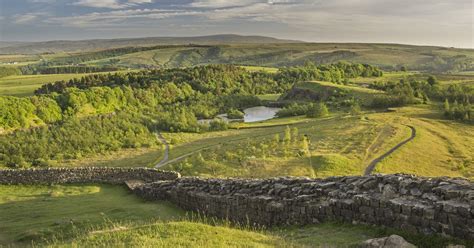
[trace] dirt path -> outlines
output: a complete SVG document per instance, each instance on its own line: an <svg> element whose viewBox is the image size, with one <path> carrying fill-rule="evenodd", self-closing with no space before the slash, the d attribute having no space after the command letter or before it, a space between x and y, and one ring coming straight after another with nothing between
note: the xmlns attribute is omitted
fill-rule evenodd
<svg viewBox="0 0 474 248"><path fill-rule="evenodd" d="M378 163L387 157L395 151L404 145L412 140L416 137L416 130L413 126L409 126L407 125L411 130L411 136L407 139L398 144L382 155L374 159L368 166L365 171L364 175L370 175L373 171Z"/></svg>
<svg viewBox="0 0 474 248"><path fill-rule="evenodd" d="M157 135L157 137L161 142L165 143L165 147L166 146L164 158L158 163L155 166L155 168L159 168L164 166L178 161L202 151L207 150L220 145L228 144L233 142L240 141L248 139L248 137L237 138L233 139L229 139L223 142L219 142L215 144L207 145L209 146L202 147L193 151L182 155L173 159L169 160L168 161L169 155L169 146L165 139L164 139L160 134L161 138ZM277 132L260 135L257 135L252 138L267 137L273 135L277 133L281 133L283 131L279 131ZM258 128L262 128L264 127L260 127Z"/></svg>
<svg viewBox="0 0 474 248"><path fill-rule="evenodd" d="M198 153L202 151L207 150L220 145L228 144L234 142L248 139L248 137L230 139L203 147L197 149L193 151L169 160L169 145L162 135L159 133L156 134L158 140L164 144L165 144L165 153L163 159L155 165L155 168L160 168L166 165L183 160L183 159ZM301 121L303 122L298 122L287 124L281 124L265 126L250 127L240 128L243 129L261 129L279 127L288 126L292 127L293 126L298 126L298 124L307 123L309 121ZM282 130L276 132L268 133L266 134L253 136L252 138L267 137L278 133L282 133L284 131ZM336 117L324 118L327 119L333 119Z"/></svg>
<svg viewBox="0 0 474 248"><path fill-rule="evenodd" d="M162 133L155 133L156 137L159 141L165 145L165 148L164 155L161 161L159 162L153 167L158 168L159 168L167 164L167 162L169 158L169 145L165 138L160 134Z"/></svg>
<svg viewBox="0 0 474 248"><path fill-rule="evenodd" d="M159 133L156 134L157 139L165 145L165 148L164 155L160 162L156 163L154 167L156 168L160 168L168 164L176 162L199 152L222 144L222 143L215 144L204 147L191 152L185 154L170 160L169 159L169 152L170 150L169 145L165 138Z"/></svg>

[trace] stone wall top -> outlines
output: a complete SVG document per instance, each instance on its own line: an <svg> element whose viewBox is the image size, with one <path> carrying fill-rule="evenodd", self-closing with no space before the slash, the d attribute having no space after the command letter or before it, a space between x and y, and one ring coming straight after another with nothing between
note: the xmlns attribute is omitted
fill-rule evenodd
<svg viewBox="0 0 474 248"><path fill-rule="evenodd" d="M464 238L474 239L474 182L458 178L429 178L398 174L396 175L381 175L334 177L322 179L297 178L243 179L206 179L191 177L185 177L170 181L155 182L143 185L134 190L138 194L149 199L167 199L183 208L237 221L250 220L261 225L306 224L330 220L365 223L398 228L421 233L437 233Z"/></svg>
<svg viewBox="0 0 474 248"><path fill-rule="evenodd" d="M150 168L121 168L99 167L79 167L77 168L42 168L20 169L10 169L0 170L0 184L56 184L79 183L97 183L118 184L122 184L127 181L136 180L146 182L154 182L162 180L173 180L179 178L180 174L176 172L166 171L162 171Z"/></svg>

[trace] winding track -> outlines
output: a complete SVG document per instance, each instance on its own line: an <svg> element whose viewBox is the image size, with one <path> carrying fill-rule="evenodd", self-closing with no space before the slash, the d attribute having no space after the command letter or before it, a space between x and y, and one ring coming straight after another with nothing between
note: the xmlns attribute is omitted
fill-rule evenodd
<svg viewBox="0 0 474 248"><path fill-rule="evenodd" d="M170 151L169 145L165 138L160 133L156 133L156 138L165 145L165 149L163 158L153 167L160 168L166 165L180 160L203 150L205 150L217 145L221 144L223 143L214 144L207 147L204 147L178 157L171 160L169 160L169 149ZM416 129L412 126L407 125L411 130L411 136L407 139L401 142L382 155L376 158L369 164L364 173L364 175L370 175L375 168L377 164L407 143L413 140L416 136ZM232 141L242 140L240 139L236 139ZM269 136L267 134L260 136Z"/></svg>
<svg viewBox="0 0 474 248"><path fill-rule="evenodd" d="M412 126L407 125L411 130L411 136L407 139L401 142L392 148L382 155L374 159L368 166L365 171L364 175L370 175L373 171L375 168L377 164L390 155L398 149L407 143L413 140L416 136L416 129Z"/></svg>
<svg viewBox="0 0 474 248"><path fill-rule="evenodd" d="M156 133L156 138L165 145L165 149L163 158L153 167L158 168L159 168L165 165L167 162L169 158L169 145L165 138L160 134L162 133Z"/></svg>

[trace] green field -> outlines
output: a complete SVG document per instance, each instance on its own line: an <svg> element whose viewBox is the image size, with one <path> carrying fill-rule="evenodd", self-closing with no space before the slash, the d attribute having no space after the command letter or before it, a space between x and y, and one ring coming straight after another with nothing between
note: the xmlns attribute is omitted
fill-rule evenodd
<svg viewBox="0 0 474 248"><path fill-rule="evenodd" d="M419 107L405 108L396 113L369 113L361 117L351 117L338 114L332 117L323 119L310 119L288 118L283 120L277 119L268 122L249 125L241 125L239 130L232 130L204 135L182 134L165 134L167 138L175 143L170 150L170 159L189 154L186 158L173 164L167 165L166 169L178 170L185 175L192 175L226 177L230 176L247 177L268 177L285 175L319 177L342 175L361 175L371 160L410 136L410 130L404 125L408 124L417 128L418 134L416 139L387 158L376 168L379 173L406 173L424 176L447 176L474 178L473 151L472 145L474 141L470 134L474 133L473 125L453 123L435 118L420 117L413 114L425 111L425 115L437 115L436 111L423 106ZM286 125L298 128L299 138L287 145L282 142L273 142L274 137L277 133L282 138ZM300 155L301 146L299 141L304 134L310 137L310 154ZM275 122L280 125L272 126ZM252 126L256 128L244 129Z"/></svg>
<svg viewBox="0 0 474 248"><path fill-rule="evenodd" d="M11 76L0 78L0 95L22 96L28 96L33 95L34 91L39 88L44 84L64 80L66 81L75 78L79 78L89 74L50 74L46 75L25 75Z"/></svg>
<svg viewBox="0 0 474 248"><path fill-rule="evenodd" d="M285 175L296 176L322 177L341 175L361 175L372 160L411 135L407 124L417 128L417 137L377 165L376 172L385 173L406 173L424 176L445 176L474 178L473 150L474 137L474 126L467 124L445 120L437 103L432 103L427 105L417 105L395 109L391 112L377 112L369 111L357 116L352 116L344 111L336 111L326 118L312 119L301 116L275 119L254 123L236 123L231 125L231 129L225 131L196 133L162 133L170 145L169 162L163 169L176 170L185 175L196 175L210 177L268 177ZM101 155L73 161L66 161L56 166L104 166L125 167L152 166L163 157L163 149L128 149L106 155ZM342 85L323 82L300 83L298 87L319 91L323 88L336 88L346 90L349 95L361 99L368 99L382 92L352 85ZM293 135L291 142L283 142L284 133L287 126L291 129L297 128L298 135ZM302 151L302 142L303 136L309 137L309 151ZM276 99L276 95L262 97L269 99Z"/></svg>
<svg viewBox="0 0 474 248"><path fill-rule="evenodd" d="M267 94L263 95L259 95L257 96L260 100L267 101L276 101L280 98L281 94Z"/></svg>
<svg viewBox="0 0 474 248"><path fill-rule="evenodd" d="M270 67L254 66L241 66L244 68L249 71L255 72L264 71L262 72L276 73L278 70L278 68Z"/></svg>
<svg viewBox="0 0 474 248"><path fill-rule="evenodd" d="M388 70L397 70L403 66L411 70L423 70L443 72L457 70L454 62L467 63L474 58L474 51L470 49L462 49L422 46L415 46L388 44L359 44L343 43L339 44L323 43L293 43L289 44L240 44L218 45L207 47L191 47L187 46L179 47L162 48L148 51L131 53L119 56L90 61L85 62L90 65L106 65L111 64L134 68L142 66L163 67L181 67L221 63L263 67L277 67L295 65L301 65L308 61L316 63L331 63L343 61L376 65ZM111 63L110 58L116 60Z"/></svg>
<svg viewBox="0 0 474 248"><path fill-rule="evenodd" d="M0 186L0 246L11 243L26 244L32 241L40 241L44 238L51 238L55 235L62 236L70 236L82 229L90 227L103 225L112 222L122 221L126 222L137 223L159 219L169 220L183 216L184 212L173 207L166 203L157 203L145 202L132 194L124 187L100 185L82 185L58 186Z"/></svg>
<svg viewBox="0 0 474 248"><path fill-rule="evenodd" d="M417 130L417 136L414 141L409 143L403 148L393 154L381 163L377 169L378 172L387 173L400 173L400 172L425 176L447 176L456 177L461 176L474 179L474 137L474 126L472 125L443 120L441 113L435 110L435 106L422 106L418 107L407 107L398 109L396 114L379 114L374 117L378 120L393 123L401 123L414 126Z"/></svg>
<svg viewBox="0 0 474 248"><path fill-rule="evenodd" d="M319 81L317 82L302 82L295 85L295 88L309 90L316 95L322 96L326 95L332 95L336 90L341 91L346 95L343 99L349 100L353 98L358 99L362 102L362 104L368 105L372 101L374 97L386 94L382 91L356 86L358 85L349 85L337 84L329 82L323 82ZM297 99L289 99L292 100L299 100Z"/></svg>
<svg viewBox="0 0 474 248"><path fill-rule="evenodd" d="M355 84L367 85L372 83L376 81L379 82L398 82L402 79L406 81L415 80L420 80L418 81L426 80L431 74L423 73L415 71L411 71L407 72L384 72L384 76L376 78L374 77L370 78L362 78L362 77L349 80L351 82ZM456 72L458 73L440 74L433 74L437 78L441 85L459 84L470 85L474 85L474 74L470 73L462 72Z"/></svg>
<svg viewBox="0 0 474 248"><path fill-rule="evenodd" d="M302 227L292 227L264 229L243 225L234 225L226 221L188 214L164 202L146 202L138 198L121 186L91 185L70 185L64 186L56 185L54 186L0 186L0 245L20 247L33 245L37 247L176 247L275 247L354 246L367 239L385 236L395 233L402 235L415 244L434 247L452 243L463 243L463 241L445 239L438 237L426 237L406 234L403 231L337 223L327 223Z"/></svg>
<svg viewBox="0 0 474 248"><path fill-rule="evenodd" d="M139 149L124 149L116 152L112 152L108 154L102 154L94 156L81 159L73 160L67 160L55 163L53 166L62 167L128 167L151 167L160 160L163 155L163 149L159 148L141 148Z"/></svg>
<svg viewBox="0 0 474 248"><path fill-rule="evenodd" d="M465 65L474 58L474 50L415 46L374 44L240 44L201 46L175 46L124 54L113 57L98 56L84 64L95 66L115 65L135 69L175 68L209 64L234 64L253 72L261 71L275 73L279 68L302 65L310 61L321 64L343 61L372 64L387 70L382 77L346 78L339 83L316 81L300 82L283 88L259 90L262 104L305 107L324 100L331 113L320 118L309 118L305 115L279 118L253 123L234 122L215 128L195 125L194 129L174 128L166 122L196 122L196 113L221 104L222 98L209 96L247 96L257 90L241 91L239 83L254 77L259 81L261 75L246 74L235 80L237 86L232 93L222 95L222 85L226 85L229 74L221 78L214 75L216 68L207 71L191 70L207 79L192 81L186 86L170 84L184 72L178 70L162 83L170 88L160 89L161 85L144 86L146 79L124 91L101 95L101 89L94 87L98 94L51 97L57 108L45 113L42 107L32 108L30 116L22 114L14 105L0 121L27 137L46 137L21 143L15 134L5 134L9 139L1 145L24 155L0 151L0 156L12 158L1 165L18 168L40 166L63 167L153 167L165 157L165 145L157 145L154 132L160 132L169 145L168 162L158 169L178 171L182 176L261 178L291 176L322 178L333 176L362 175L372 161L412 135L411 126L416 130L416 137L376 165L373 172L385 174L403 173L434 177L444 176L474 179L474 125L470 124L470 113L461 112L466 119L449 120L450 107L445 117L439 94L423 103L394 108L369 108L373 98L397 93L369 89L372 82L425 81L432 73L438 80L440 89L453 89L453 83L474 87L474 74L468 71L460 72L456 65ZM166 202L147 202L135 196L123 186L89 185L18 186L0 186L0 246L107 247L352 247L367 239L397 233L421 247L443 247L450 243L464 242L437 237L412 235L403 231L337 223L326 223L302 227L277 227L266 229L200 216L186 212ZM88 74L15 75L0 78L0 95L31 96L35 89L46 83L80 77ZM17 62L14 67L82 54L57 53L38 55L0 55L0 63ZM46 136L46 131L32 128L20 122L40 114L51 119L51 124L59 129ZM48 144L52 140L58 149L36 158L42 149L41 144ZM76 131L90 122L89 130L100 130L103 138ZM209 84L208 89L187 95L186 87L200 88L196 83ZM167 109L196 103L196 109L180 108L173 112ZM214 109L212 114L232 108L241 107L223 106ZM56 157L68 144L72 153ZM81 108L94 110L82 116ZM44 132L45 136L33 136L37 130ZM192 98L210 98L209 103ZM412 94L413 99L419 100L423 96ZM190 130L196 132L173 132L173 130ZM132 76L119 82L130 83ZM174 92L180 92L181 97L174 99ZM65 135L59 135L62 128L69 132ZM408 72L401 72L400 67L408 67ZM4 121L17 118L18 123ZM272 92L284 92L280 94L263 94ZM0 127L0 132L11 131ZM236 100L236 106L245 106ZM153 142L140 142L148 138ZM115 130L116 125L124 128ZM70 105L63 104L70 99Z"/></svg>

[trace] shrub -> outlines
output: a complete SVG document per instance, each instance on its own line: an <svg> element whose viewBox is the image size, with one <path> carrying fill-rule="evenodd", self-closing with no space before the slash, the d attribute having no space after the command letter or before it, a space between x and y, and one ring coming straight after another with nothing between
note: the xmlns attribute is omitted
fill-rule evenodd
<svg viewBox="0 0 474 248"><path fill-rule="evenodd" d="M308 117L313 118L324 117L328 115L329 115L329 111L327 107L323 102L316 104L312 104L308 107L307 116Z"/></svg>
<svg viewBox="0 0 474 248"><path fill-rule="evenodd" d="M279 117L286 117L302 115L306 114L308 110L308 105L304 105L293 103L278 111L276 115Z"/></svg>
<svg viewBox="0 0 474 248"><path fill-rule="evenodd" d="M226 121L219 119L214 119L214 120L210 122L209 127L210 130L213 131L220 131L227 130L228 128L228 123Z"/></svg>
<svg viewBox="0 0 474 248"><path fill-rule="evenodd" d="M356 102L352 104L350 108L350 114L353 115L358 115L362 113L360 105Z"/></svg>
<svg viewBox="0 0 474 248"><path fill-rule="evenodd" d="M239 109L231 108L227 113L227 117L230 119L240 119L244 118L244 113L238 110Z"/></svg>

